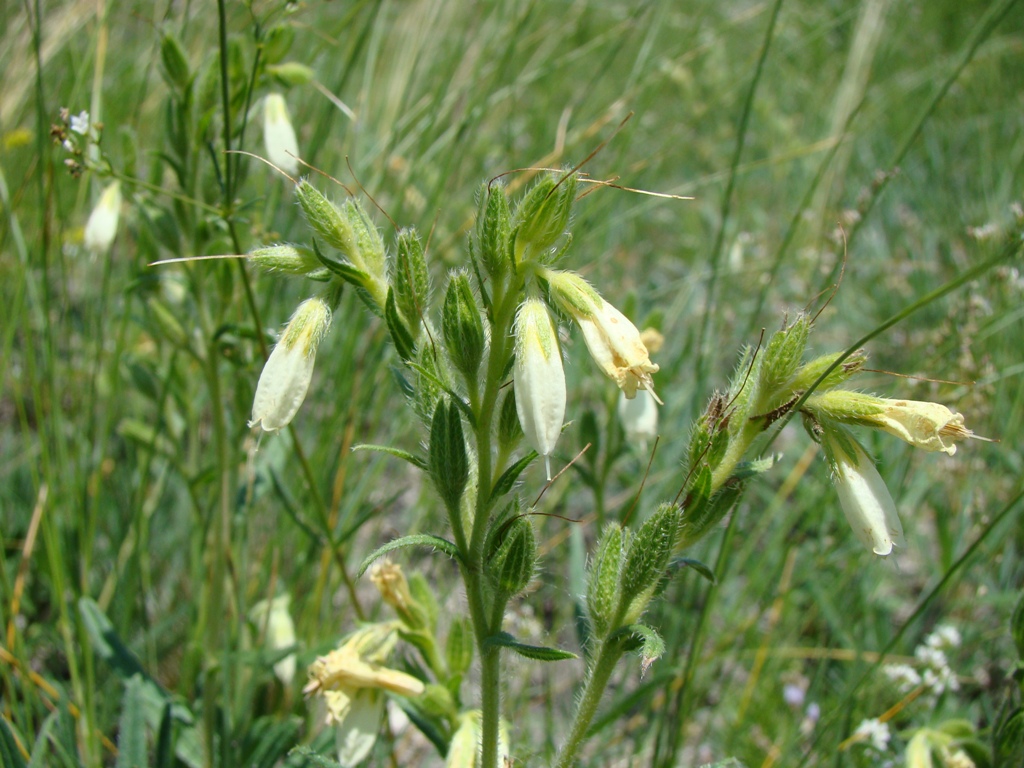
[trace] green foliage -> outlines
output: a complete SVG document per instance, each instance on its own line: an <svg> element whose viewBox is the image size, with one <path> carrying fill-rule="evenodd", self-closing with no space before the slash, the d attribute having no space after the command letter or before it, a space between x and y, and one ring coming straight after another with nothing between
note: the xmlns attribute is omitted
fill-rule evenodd
<svg viewBox="0 0 1024 768"><path fill-rule="evenodd" d="M442 309L442 331L452 363L465 379L468 385L475 383L484 350L484 330L479 310L467 275L462 272L451 274Z"/></svg>
<svg viewBox="0 0 1024 768"><path fill-rule="evenodd" d="M457 406L443 398L438 400L431 426L428 464L435 485L442 499L450 511L457 512L469 477L469 468L460 412Z"/></svg>

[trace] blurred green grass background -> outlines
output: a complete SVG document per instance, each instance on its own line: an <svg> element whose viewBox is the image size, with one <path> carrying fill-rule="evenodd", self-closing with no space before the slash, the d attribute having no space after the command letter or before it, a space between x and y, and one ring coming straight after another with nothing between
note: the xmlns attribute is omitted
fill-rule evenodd
<svg viewBox="0 0 1024 768"><path fill-rule="evenodd" d="M439 529L442 518L428 488L396 462L350 449L361 442L414 447L422 437L402 409L381 324L346 294L293 432L264 438L249 486L247 420L266 345L302 296L298 287L227 261L148 267L156 259L243 252L260 243L303 240L306 231L286 181L252 157L224 154L225 145L262 155L260 97L285 92L304 161L376 200L386 241L396 222L428 233L439 264L462 265L479 182L510 170L580 164L597 180L694 199L684 202L598 186L581 203L567 265L584 273L612 302L662 330L660 439L638 510L675 495L688 426L734 367L739 349L805 307L820 307L844 264L841 288L819 318L810 346L820 352L843 348L916 300L1000 251L1016 226L1024 179L1024 15L1018 2L611 2L446 2L442 0L276 3L215 3L23 2L0 8L0 301L0 507L2 511L0 711L27 747L42 733L49 765L111 764L125 684L103 659L78 601L94 599L146 672L220 737L208 764L275 764L322 732L295 685L283 691L244 619L253 602L281 591L291 594L303 663L332 646L360 615L380 612L372 588L357 582L358 610L345 583L364 555L392 535ZM871 341L872 368L948 382L905 380L880 371L864 383L877 394L939 400L965 413L969 428L1002 442L963 444L955 458L919 454L893 441L869 442L902 513L909 547L885 562L862 550L844 522L825 469L794 424L774 447L784 458L747 493L727 528L691 553L716 567L716 587L686 572L655 610L671 651L641 679L637 663L622 670L607 705L622 718L596 732L588 765L691 764L734 756L747 765L862 764L839 745L862 718L876 716L900 700L877 672L854 689L870 658L903 628L894 653L906 655L940 622L957 626L965 640L954 666L964 682L933 711L907 709L906 723L957 715L981 726L995 719L1012 655L1007 623L1024 575L1018 516L991 522L1020 489L1023 281L1018 260L1003 263ZM573 648L583 543L594 535L595 496L569 474L544 497L544 509L585 523L541 518L544 569L517 618L539 638ZM103 121L102 145L126 197L112 253L95 258L82 247L82 227L104 183L92 173L73 179L48 131L63 106ZM570 712L578 669L512 664L506 702L516 753L525 764L545 764ZM594 372L579 342L568 344L570 395L562 464L580 448L589 413L605 443L615 438L613 387ZM610 469L599 511L612 520L626 515L649 455L629 447ZM288 87L261 70L277 27L295 37L283 59L311 67L315 81ZM376 759L440 761L407 731L383 742ZM402 559L449 595L458 580L449 562L415 553ZM797 681L825 715L813 729L800 731L805 712L782 703L783 684ZM176 85L160 52L165 36L179 41L188 65L188 92ZM982 533L988 536L918 615L911 612ZM534 468L523 492L535 497L543 476ZM340 198L335 181L314 175L320 188ZM513 187L526 184L530 170L505 177ZM226 130L221 53L229 83Z"/></svg>

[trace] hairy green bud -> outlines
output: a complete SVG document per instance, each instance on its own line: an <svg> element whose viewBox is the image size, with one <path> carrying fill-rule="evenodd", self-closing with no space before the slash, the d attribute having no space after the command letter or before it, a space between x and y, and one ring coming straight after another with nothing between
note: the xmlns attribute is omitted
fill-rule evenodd
<svg viewBox="0 0 1024 768"><path fill-rule="evenodd" d="M403 229L398 236L397 254L395 258L393 272L393 284L397 306L408 326L412 330L414 339L418 337L423 317L430 302L430 286L429 273L422 244L414 229Z"/></svg>
<svg viewBox="0 0 1024 768"><path fill-rule="evenodd" d="M443 398L438 400L432 421L429 445L429 467L431 475L442 499L451 514L460 514L460 501L465 491L469 475L468 461L460 413L458 407Z"/></svg>
<svg viewBox="0 0 1024 768"><path fill-rule="evenodd" d="M759 388L762 397L767 398L767 402L772 404L780 398L786 399L790 390L787 386L799 366L805 349L810 328L810 322L806 315L800 315L793 324L774 333L771 337L762 355Z"/></svg>
<svg viewBox="0 0 1024 768"><path fill-rule="evenodd" d="M265 64L273 65L281 62L291 48L294 38L294 28L290 25L275 25L268 30L262 42L262 57Z"/></svg>
<svg viewBox="0 0 1024 768"><path fill-rule="evenodd" d="M511 215L505 190L501 183L483 185L479 198L479 207L476 225L476 238L480 257L487 272L494 278L498 278L509 270L511 261L510 256L511 234L512 230Z"/></svg>
<svg viewBox="0 0 1024 768"><path fill-rule="evenodd" d="M563 178L550 173L539 181L525 194L516 210L516 257L540 256L554 245L567 229L578 185L578 177L574 172Z"/></svg>
<svg viewBox="0 0 1024 768"><path fill-rule="evenodd" d="M454 365L463 375L470 386L475 386L477 373L483 354L485 341L482 321L468 276L464 273L454 273L450 279L442 310L442 329L449 355Z"/></svg>
<svg viewBox="0 0 1024 768"><path fill-rule="evenodd" d="M587 608L594 634L599 638L604 637L610 629L618 602L618 589L620 568L624 543L628 545L628 531L624 531L617 523L610 523L604 528L589 568L587 587Z"/></svg>
<svg viewBox="0 0 1024 768"><path fill-rule="evenodd" d="M310 83L314 78L314 72L312 68L298 62L292 61L269 65L266 68L267 74L272 76L283 85L288 87L304 85Z"/></svg>
<svg viewBox="0 0 1024 768"><path fill-rule="evenodd" d="M528 517L522 516L516 518L511 522L487 563L487 571L495 586L503 595L510 596L517 594L525 588L534 574L537 554L535 537L532 525Z"/></svg>
<svg viewBox="0 0 1024 768"><path fill-rule="evenodd" d="M624 624L631 624L641 616L662 580L677 538L680 514L678 507L672 504L662 504L652 516L647 519L632 539L622 567L620 578L620 610Z"/></svg>
<svg viewBox="0 0 1024 768"><path fill-rule="evenodd" d="M470 668L474 652L474 642L472 628L467 617L459 617L451 622L446 643L446 656L449 672L453 675L463 676Z"/></svg>
<svg viewBox="0 0 1024 768"><path fill-rule="evenodd" d="M191 75L187 57L178 39L170 34L164 34L161 40L160 53L163 72L167 81L171 86L183 91L188 85L191 79Z"/></svg>
<svg viewBox="0 0 1024 768"><path fill-rule="evenodd" d="M821 356L801 366L794 374L791 381L791 390L796 393L801 393L809 389L842 355L841 352ZM862 350L858 350L845 358L843 362L828 374L824 380L817 387L817 391L824 391L844 383L863 368L868 359L866 353Z"/></svg>
<svg viewBox="0 0 1024 768"><path fill-rule="evenodd" d="M283 244L257 248L249 252L247 256L249 261L264 269L281 272L291 275L306 276L312 279L321 279L328 275L328 270L323 266L313 250L303 246Z"/></svg>

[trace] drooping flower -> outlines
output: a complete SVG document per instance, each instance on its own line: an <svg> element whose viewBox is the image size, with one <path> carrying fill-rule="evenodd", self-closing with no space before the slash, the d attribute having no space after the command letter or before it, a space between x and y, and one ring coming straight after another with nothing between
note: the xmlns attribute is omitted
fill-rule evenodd
<svg viewBox="0 0 1024 768"><path fill-rule="evenodd" d="M631 442L639 444L642 450L646 449L647 444L657 436L658 422L658 412L653 393L649 391L640 391L635 398L629 400L623 392L618 403L619 418L627 439Z"/></svg>
<svg viewBox="0 0 1024 768"><path fill-rule="evenodd" d="M546 305L538 299L527 299L518 310L515 325L515 349L514 378L517 413L527 441L544 459L548 479L550 479L550 458L562 428L566 403L566 385L556 330Z"/></svg>
<svg viewBox="0 0 1024 768"><path fill-rule="evenodd" d="M648 351L637 328L617 309L606 301L581 277L574 273L546 269L542 274L549 285L552 296L562 310L570 314L579 326L590 354L602 371L618 385L629 399L635 397L637 389L646 389L653 395L656 402L662 403L654 392L651 375L659 370L659 366L650 361Z"/></svg>
<svg viewBox="0 0 1024 768"><path fill-rule="evenodd" d="M282 95L275 93L266 95L264 103L264 141L268 158L271 162L290 176L297 177L299 172L297 137L290 119L286 103Z"/></svg>
<svg viewBox="0 0 1024 768"><path fill-rule="evenodd" d="M96 206L92 211L84 229L84 243L87 249L96 256L109 250L116 235L119 219L122 197L119 182L114 181L104 189Z"/></svg>
<svg viewBox="0 0 1024 768"><path fill-rule="evenodd" d="M312 375L317 347L329 328L331 320L330 308L322 299L312 298L303 302L293 315L263 368L255 394L250 428L259 425L265 432L275 431L289 425L305 397Z"/></svg>
<svg viewBox="0 0 1024 768"><path fill-rule="evenodd" d="M259 631L265 631L265 640L268 647L273 650L285 649L295 645L296 637L294 623L289 613L290 595L282 595L269 600L263 600L254 605L250 611L250 618ZM283 685L288 686L293 679L296 669L296 656L292 652L274 664L274 672Z"/></svg>
<svg viewBox="0 0 1024 768"><path fill-rule="evenodd" d="M426 688L420 679L383 665L397 642L396 622L367 625L351 634L339 648L317 659L309 669L310 681L304 689L305 695L320 695L323 699L327 709L326 723L335 726L339 762L344 766L355 766L364 760L373 748L384 713L384 691L410 697L422 694Z"/></svg>
<svg viewBox="0 0 1024 768"><path fill-rule="evenodd" d="M822 444L831 467L834 483L843 511L857 538L875 553L884 556L890 554L894 546L905 546L902 528L893 499L870 457L854 438L841 427L834 426L824 429Z"/></svg>
<svg viewBox="0 0 1024 768"><path fill-rule="evenodd" d="M884 430L914 446L927 451L942 451L951 456L956 452L955 441L976 437L973 432L965 427L963 416L938 403L919 401L882 398L867 394L844 390L833 390L810 397L807 404L809 410L819 410L827 414L828 418L842 423L863 425Z"/></svg>

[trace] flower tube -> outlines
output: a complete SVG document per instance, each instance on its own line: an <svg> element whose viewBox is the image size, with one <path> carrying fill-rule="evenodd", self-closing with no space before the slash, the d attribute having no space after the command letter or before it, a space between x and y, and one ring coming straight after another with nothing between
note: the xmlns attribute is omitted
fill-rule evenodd
<svg viewBox="0 0 1024 768"><path fill-rule="evenodd" d="M905 546L902 527L891 495L869 456L851 435L840 427L825 427L822 442L827 459L831 465L834 484L844 513L856 537L876 554L883 556L889 555L894 546L900 547Z"/></svg>
<svg viewBox="0 0 1024 768"><path fill-rule="evenodd" d="M299 170L297 138L292 124L290 120L286 103L282 95L275 93L266 95L264 103L264 139L268 160L291 177L298 177Z"/></svg>
<svg viewBox="0 0 1024 768"><path fill-rule="evenodd" d="M255 394L250 427L259 426L266 432L276 431L289 424L304 400L312 376L317 347L330 326L331 314L327 304L319 298L311 298L302 303L291 318L278 343L274 348L262 371Z"/></svg>
<svg viewBox="0 0 1024 768"><path fill-rule="evenodd" d="M546 305L538 299L527 299L518 311L515 324L516 347L515 351L514 376L517 413L527 441L544 459L547 476L550 480L550 457L562 428L566 403L566 387L556 330Z"/></svg>
<svg viewBox="0 0 1024 768"><path fill-rule="evenodd" d="M660 405L661 401L655 394L651 375L659 370L659 366L650 361L648 351L637 328L617 309L606 301L580 276L570 272L547 270L542 274L549 284L552 296L561 308L573 317L583 333L585 342L592 357L605 374L616 383L628 399L634 398L638 388L648 390Z"/></svg>

